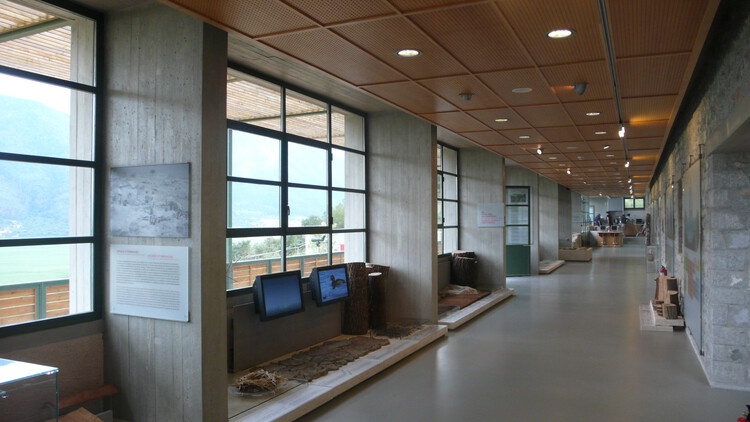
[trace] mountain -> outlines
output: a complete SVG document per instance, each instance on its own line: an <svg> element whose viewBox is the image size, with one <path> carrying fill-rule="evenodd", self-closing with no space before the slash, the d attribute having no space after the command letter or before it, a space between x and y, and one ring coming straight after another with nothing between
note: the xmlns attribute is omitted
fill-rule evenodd
<svg viewBox="0 0 750 422"><path fill-rule="evenodd" d="M68 235L69 171L67 167L53 165L0 161L0 238L41 237L64 236ZM0 95L0 152L38 155L68 158L70 124L68 115L35 101Z"/></svg>

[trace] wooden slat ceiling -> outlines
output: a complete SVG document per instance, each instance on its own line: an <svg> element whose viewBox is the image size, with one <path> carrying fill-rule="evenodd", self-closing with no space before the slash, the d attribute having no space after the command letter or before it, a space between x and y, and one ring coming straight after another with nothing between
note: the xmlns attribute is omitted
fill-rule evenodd
<svg viewBox="0 0 750 422"><path fill-rule="evenodd" d="M162 0L265 48L270 48L433 123L585 195L628 196L628 178L632 178L635 195L644 194L678 110L720 0L496 0L379 0L357 1L319 0ZM545 35L552 29L571 28L575 35L564 39L551 39ZM421 49L422 56L401 59L394 53L403 48ZM589 83L583 96L574 92L573 83ZM623 123L627 137L620 139L617 133ZM460 98L460 93L474 93L471 101ZM531 88L529 93L515 93L515 88ZM546 151L541 157L534 152L539 145ZM586 116L587 112L599 112L599 116Z"/></svg>
<svg viewBox="0 0 750 422"><path fill-rule="evenodd" d="M19 2L0 0L0 65L41 73L45 75L67 80L71 79L71 54L70 27L64 19Z"/></svg>

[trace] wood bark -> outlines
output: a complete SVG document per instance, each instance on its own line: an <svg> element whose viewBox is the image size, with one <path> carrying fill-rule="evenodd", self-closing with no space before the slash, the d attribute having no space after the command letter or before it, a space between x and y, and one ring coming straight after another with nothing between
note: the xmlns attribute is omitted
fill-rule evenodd
<svg viewBox="0 0 750 422"><path fill-rule="evenodd" d="M387 319L386 304L388 277L390 267L381 265L372 265L369 275L370 303L370 328L377 330L381 330L387 328Z"/></svg>
<svg viewBox="0 0 750 422"><path fill-rule="evenodd" d="M349 281L350 295L350 299L344 303L342 310L342 334L359 335L367 334L369 327L370 299L368 275L370 269L366 268L365 263L348 263L347 270Z"/></svg>

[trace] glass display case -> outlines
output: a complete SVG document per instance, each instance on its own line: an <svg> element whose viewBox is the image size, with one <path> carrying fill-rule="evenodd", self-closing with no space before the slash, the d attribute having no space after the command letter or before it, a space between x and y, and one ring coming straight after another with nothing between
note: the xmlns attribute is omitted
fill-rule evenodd
<svg viewBox="0 0 750 422"><path fill-rule="evenodd" d="M10 421L19 422L30 422L58 420L58 368L0 358L0 422Z"/></svg>

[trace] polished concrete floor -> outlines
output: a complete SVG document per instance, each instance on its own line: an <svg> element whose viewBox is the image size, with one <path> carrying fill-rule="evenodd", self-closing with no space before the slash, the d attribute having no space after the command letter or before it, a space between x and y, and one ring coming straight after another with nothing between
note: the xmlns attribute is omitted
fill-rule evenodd
<svg viewBox="0 0 750 422"><path fill-rule="evenodd" d="M508 278L508 287L515 288L517 295L412 356L305 416L303 421L593 421L624 421L735 422L750 401L750 393L710 388L685 332L640 332L638 306L653 296L653 283L647 281L643 239L627 239L624 248L599 248L590 263L569 263L548 276Z"/></svg>

